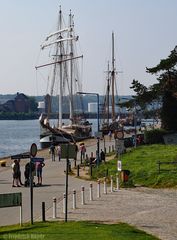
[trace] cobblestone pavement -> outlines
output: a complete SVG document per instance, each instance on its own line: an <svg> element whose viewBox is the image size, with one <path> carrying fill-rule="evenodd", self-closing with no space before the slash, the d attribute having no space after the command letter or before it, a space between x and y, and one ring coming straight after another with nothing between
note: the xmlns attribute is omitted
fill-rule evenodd
<svg viewBox="0 0 177 240"><path fill-rule="evenodd" d="M77 208L72 210L72 192L70 193L68 203L68 220L86 220L101 221L106 223L125 222L156 236L161 239L168 240L177 240L177 220L176 216L177 208L177 191L169 190L157 190L145 188L121 189L117 191L111 192L109 186L107 195L103 193L103 185L101 185L101 196L99 199L97 196L97 184L94 184L94 196L93 201L90 201L89 190L89 182L85 184L81 183L80 182L80 186L83 185L85 186L85 205L81 205L81 187L77 194ZM58 199L57 212L57 220L65 220L65 215L63 212L63 201ZM53 217L52 208L48 210L47 215L51 221L54 218Z"/></svg>

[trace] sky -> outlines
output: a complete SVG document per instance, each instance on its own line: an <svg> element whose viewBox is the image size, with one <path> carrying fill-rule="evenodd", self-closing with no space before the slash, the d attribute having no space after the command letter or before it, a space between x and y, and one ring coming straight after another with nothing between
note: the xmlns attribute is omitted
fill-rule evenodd
<svg viewBox="0 0 177 240"><path fill-rule="evenodd" d="M0 94L13 94L17 92L22 92L28 95L36 96L45 94L46 82L38 82L35 68L38 58L40 50L40 46L48 33L52 32L55 28L57 20L59 7L61 5L63 13L67 17L71 8L74 15L76 31L79 36L82 52L84 56L83 75L83 91L104 94L106 82L106 76L107 62L111 57L111 35L113 30L115 35L115 53L117 74L116 79L119 95L129 95L135 93L130 88L131 82L135 79L148 86L156 82L155 77L145 72L147 67L153 67L158 64L160 60L167 57L177 44L177 0L76 0L0 0L0 34L1 38L0 43Z"/></svg>

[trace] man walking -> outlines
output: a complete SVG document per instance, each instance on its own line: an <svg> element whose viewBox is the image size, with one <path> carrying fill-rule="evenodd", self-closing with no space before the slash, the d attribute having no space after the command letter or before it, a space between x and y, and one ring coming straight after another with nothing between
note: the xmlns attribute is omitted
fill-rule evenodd
<svg viewBox="0 0 177 240"><path fill-rule="evenodd" d="M40 186L42 185L42 170L45 165L43 162L36 162L36 170L38 181L37 185Z"/></svg>
<svg viewBox="0 0 177 240"><path fill-rule="evenodd" d="M55 147L53 143L52 144L50 147L50 152L52 155L52 161L55 161Z"/></svg>

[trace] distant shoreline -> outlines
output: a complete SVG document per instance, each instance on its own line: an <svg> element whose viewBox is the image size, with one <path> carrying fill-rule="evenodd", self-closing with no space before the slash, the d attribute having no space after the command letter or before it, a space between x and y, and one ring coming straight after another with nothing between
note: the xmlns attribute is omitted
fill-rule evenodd
<svg viewBox="0 0 177 240"><path fill-rule="evenodd" d="M22 113L10 112L0 112L0 120L34 120L39 119L40 115L42 114L40 113L34 112L28 113L20 112ZM50 119L58 119L58 113L53 113L51 114L50 115ZM63 112L62 119L69 119L70 117L69 113L64 113ZM97 118L97 115L95 114L87 115L89 114L85 114L83 115L87 118L91 117L90 118L94 117L92 118ZM46 115L45 112L44 115Z"/></svg>
<svg viewBox="0 0 177 240"><path fill-rule="evenodd" d="M0 111L0 120L35 120L40 118L41 113L1 113ZM98 114L97 113L87 112L82 114L82 117L85 117L87 119L96 119L98 118ZM58 113L52 113L50 116L51 119L58 119ZM65 119L69 119L70 117L69 113L63 113L62 118ZM99 115L100 120L101 119L105 119L105 114L101 113ZM125 114L120 114L121 119L122 118L124 118L129 115L127 114L123 113ZM110 114L109 118L110 116L110 120L111 118L111 114Z"/></svg>

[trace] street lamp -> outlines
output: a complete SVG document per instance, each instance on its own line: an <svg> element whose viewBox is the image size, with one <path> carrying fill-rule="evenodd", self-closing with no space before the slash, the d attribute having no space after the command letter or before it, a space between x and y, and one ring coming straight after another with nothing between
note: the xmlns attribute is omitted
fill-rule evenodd
<svg viewBox="0 0 177 240"><path fill-rule="evenodd" d="M99 94L98 93L84 92L77 92L77 94L81 94L82 96L82 94L89 95L96 95L97 97L97 129L99 135L100 126L99 121ZM99 155L100 149L99 151L100 147L99 140L99 136L97 136L97 167L99 164Z"/></svg>

